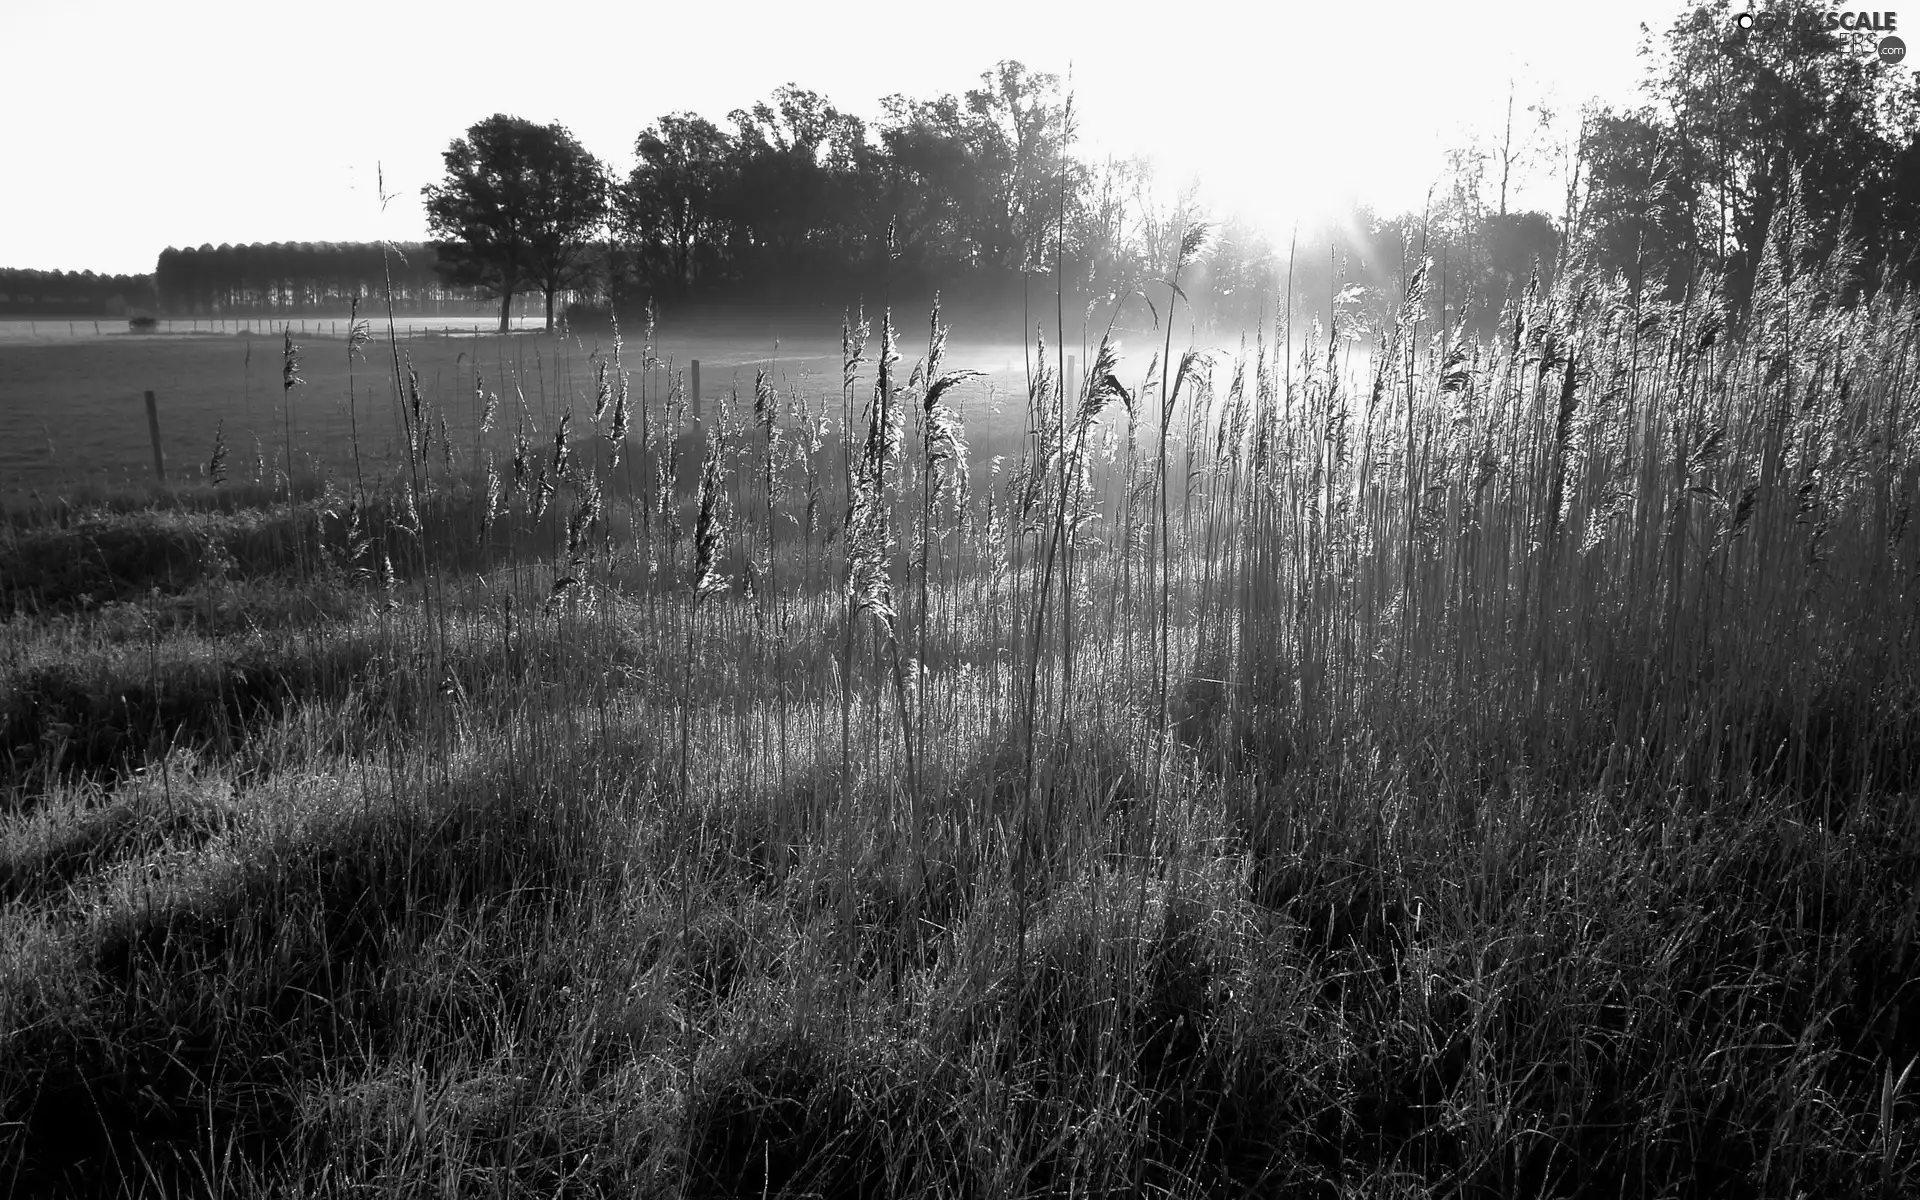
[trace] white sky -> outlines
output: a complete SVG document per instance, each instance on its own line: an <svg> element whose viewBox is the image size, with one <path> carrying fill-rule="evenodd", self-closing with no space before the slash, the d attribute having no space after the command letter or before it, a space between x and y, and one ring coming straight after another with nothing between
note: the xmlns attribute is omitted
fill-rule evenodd
<svg viewBox="0 0 1920 1200"><path fill-rule="evenodd" d="M637 132L664 112L691 110L718 121L790 80L872 120L883 95L961 92L1003 57L1073 79L1084 150L1155 155L1169 184L1199 176L1218 208L1236 208L1276 229L1351 195L1389 211L1419 206L1448 146L1499 133L1509 75L1519 80L1518 108L1543 97L1570 117L1587 97L1628 100L1641 72L1639 23L1663 30L1685 6L1675 0L1617 0L1576 6L1511 0L1226 3L1208 0L1100 7L974 0L952 5L893 5L885 27L872 23L870 6L697 0L638 0L592 7L468 2L297 5L105 0L0 0L0 51L8 113L0 119L0 266L139 273L169 244L424 237L419 188L439 177L445 144L494 111L566 124L587 147L625 173ZM391 199L383 214L375 176L380 163Z"/></svg>

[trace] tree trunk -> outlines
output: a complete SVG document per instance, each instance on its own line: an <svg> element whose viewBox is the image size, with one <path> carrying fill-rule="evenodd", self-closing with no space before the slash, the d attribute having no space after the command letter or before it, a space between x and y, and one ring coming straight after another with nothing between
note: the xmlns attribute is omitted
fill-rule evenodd
<svg viewBox="0 0 1920 1200"><path fill-rule="evenodd" d="M549 286L545 291L545 323L547 332L552 332L553 326L555 289Z"/></svg>
<svg viewBox="0 0 1920 1200"><path fill-rule="evenodd" d="M504 334L510 331L510 316L513 293L511 288L503 292L499 332Z"/></svg>
<svg viewBox="0 0 1920 1200"><path fill-rule="evenodd" d="M1501 157L1502 161L1502 170L1500 188L1499 215L1503 223L1507 213L1507 196L1511 165L1511 154L1512 117L1514 94L1513 80L1509 79L1509 96Z"/></svg>

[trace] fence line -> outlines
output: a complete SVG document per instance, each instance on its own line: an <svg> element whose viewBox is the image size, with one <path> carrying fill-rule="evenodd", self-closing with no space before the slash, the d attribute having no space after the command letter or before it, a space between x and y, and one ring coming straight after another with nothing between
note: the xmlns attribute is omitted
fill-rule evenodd
<svg viewBox="0 0 1920 1200"><path fill-rule="evenodd" d="M12 340L39 341L80 340L92 337L109 337L130 333L283 336L290 331L295 337L344 338L351 327L346 321L330 318L196 317L159 319L151 329L131 329L116 318L105 321L94 319L42 322L37 319L11 319L0 315L0 342ZM448 320L422 321L395 320L394 332L407 340L425 336L481 336L498 333L496 316L461 322ZM536 332L545 329L543 317L515 317L509 332ZM384 320L371 322L377 336L386 332Z"/></svg>

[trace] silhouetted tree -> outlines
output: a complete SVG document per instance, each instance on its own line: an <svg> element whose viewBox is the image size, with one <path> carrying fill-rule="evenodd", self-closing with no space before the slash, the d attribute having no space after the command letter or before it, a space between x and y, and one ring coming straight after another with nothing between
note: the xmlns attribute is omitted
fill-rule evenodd
<svg viewBox="0 0 1920 1200"><path fill-rule="evenodd" d="M1622 113L1603 108L1588 116L1580 149L1587 171L1586 193L1579 219L1589 238L1590 250L1602 268L1625 277L1632 295L1679 296L1695 273L1703 255L1712 253L1697 225L1700 181L1688 168L1677 136L1650 108Z"/></svg>
<svg viewBox="0 0 1920 1200"><path fill-rule="evenodd" d="M871 166L864 121L842 112L817 93L788 84L777 89L769 100L728 114L737 129L732 140L734 164L721 211L734 227L734 257L764 277L786 278L845 267L862 256L863 177Z"/></svg>
<svg viewBox="0 0 1920 1200"><path fill-rule="evenodd" d="M470 127L465 137L453 140L444 154L447 179L423 189L430 228L451 282L484 287L501 297L501 330L507 330L513 294L527 286L545 294L547 327L552 328L555 293L577 282L607 217L608 185L604 167L559 124L542 126L521 118L497 114Z"/></svg>
<svg viewBox="0 0 1920 1200"><path fill-rule="evenodd" d="M1065 133L1058 77L1030 71L1017 61L1003 61L981 76L981 87L969 90L965 97L976 165L987 188L977 236L985 259L1013 269L1041 268L1057 195L1057 174L1064 160L1062 144Z"/></svg>
<svg viewBox="0 0 1920 1200"><path fill-rule="evenodd" d="M1645 52L1657 63L1643 87L1648 103L1628 113L1600 110L1589 123L1584 149L1591 174L1581 224L1608 263L1672 295L1701 270L1724 271L1728 297L1737 309L1747 304L1771 224L1797 190L1806 225L1796 235L1811 254L1826 255L1848 240L1860 253L1856 283L1876 268L1911 262L1917 203L1913 196L1920 110L1902 69L1879 63L1869 45L1829 23L1830 7L1807 0L1782 0L1757 13L1752 30L1739 29L1729 0L1716 0L1701 13L1690 4L1657 40L1649 33Z"/></svg>
<svg viewBox="0 0 1920 1200"><path fill-rule="evenodd" d="M726 133L706 119L691 113L666 114L640 134L635 144L636 164L616 199L622 234L637 260L636 269L649 279L671 282L681 292L721 265L723 233L719 201L728 189L732 141Z"/></svg>
<svg viewBox="0 0 1920 1200"><path fill-rule="evenodd" d="M128 307L148 308L154 305L154 275L103 275L92 271L72 272L0 268L0 313L73 317L84 314L122 316Z"/></svg>
<svg viewBox="0 0 1920 1200"><path fill-rule="evenodd" d="M345 309L354 298L383 294L390 277L396 306L403 311L430 307L449 296L433 245L425 243L255 243L180 249L169 247L160 254L152 282L125 294L128 304L152 305L156 289L160 305L173 312L200 310L225 312ZM451 291L458 300L473 300L477 295L463 289Z"/></svg>
<svg viewBox="0 0 1920 1200"><path fill-rule="evenodd" d="M952 94L919 102L896 94L882 100L886 116L878 131L882 176L874 193L878 209L895 222L896 245L902 261L921 270L967 269L976 265L978 254L971 227L986 208L986 181L977 169L974 139L959 101Z"/></svg>

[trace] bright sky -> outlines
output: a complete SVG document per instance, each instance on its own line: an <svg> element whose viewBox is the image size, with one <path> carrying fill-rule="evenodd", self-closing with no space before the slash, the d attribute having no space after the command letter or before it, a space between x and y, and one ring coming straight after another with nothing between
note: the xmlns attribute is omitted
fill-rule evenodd
<svg viewBox="0 0 1920 1200"><path fill-rule="evenodd" d="M1389 212L1418 206L1442 167L1442 151L1470 137L1497 138L1511 76L1518 83L1516 110L1543 99L1570 117L1587 97L1626 100L1640 75L1639 23L1663 30L1684 6L1672 0L1567 5L1509 0L1226 3L1208 0L1122 7L972 0L958 5L890 5L887 25L871 24L871 7L700 0L574 6L396 0L370 5L80 0L4 0L0 14L9 113L0 123L0 266L140 273L167 244L424 237L420 189L441 175L440 152L469 125L497 111L567 125L587 147L625 173L637 132L664 112L691 110L718 121L790 80L872 120L884 95L961 92L1004 57L1073 79L1084 151L1152 154L1169 185L1198 176L1218 209L1235 208L1276 229L1353 195ZM377 177L393 197L382 212Z"/></svg>

